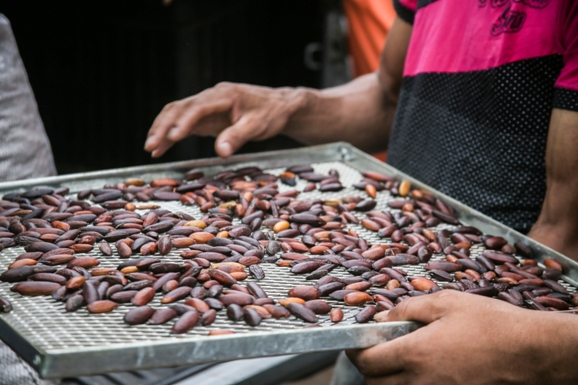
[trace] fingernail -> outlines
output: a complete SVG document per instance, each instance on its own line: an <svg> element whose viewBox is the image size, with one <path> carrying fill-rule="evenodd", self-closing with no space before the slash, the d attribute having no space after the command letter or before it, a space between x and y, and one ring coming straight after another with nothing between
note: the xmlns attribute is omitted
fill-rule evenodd
<svg viewBox="0 0 578 385"><path fill-rule="evenodd" d="M152 143L154 139L153 135L152 137L151 135L145 142L144 148L147 149Z"/></svg>
<svg viewBox="0 0 578 385"><path fill-rule="evenodd" d="M230 143L228 142L223 142L219 144L218 147L219 152L222 157L227 157L231 155L233 151L233 149Z"/></svg>
<svg viewBox="0 0 578 385"><path fill-rule="evenodd" d="M376 322L387 322L388 320L388 318L389 310L385 310L377 313L373 317Z"/></svg>

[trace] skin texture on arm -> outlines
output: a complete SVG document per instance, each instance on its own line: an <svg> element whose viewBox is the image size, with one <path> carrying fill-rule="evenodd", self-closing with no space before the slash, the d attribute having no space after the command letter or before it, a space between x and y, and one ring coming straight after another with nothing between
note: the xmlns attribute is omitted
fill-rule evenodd
<svg viewBox="0 0 578 385"><path fill-rule="evenodd" d="M428 384L578 384L578 367L575 362L578 351L578 315L536 311L519 308L505 302L480 296L449 290L445 290L434 294L407 299L388 313L387 321L400 321L411 320L421 322L428 325L409 334L364 350L348 351L349 357L365 376L367 385Z"/></svg>
<svg viewBox="0 0 578 385"><path fill-rule="evenodd" d="M263 140L282 133L308 144L318 144L336 141L347 141L367 152L386 148L401 85L403 66L411 33L411 26L398 18L391 29L378 73L369 74L342 86L320 91L302 88L280 88L276 89L243 84L221 83L194 96L168 104L156 118L149 132L145 147L155 157L160 156L176 142L190 135L217 136L215 148L219 155L225 157L231 155L249 140Z"/></svg>
<svg viewBox="0 0 578 385"><path fill-rule="evenodd" d="M546 157L547 191L539 219L533 227L529 234L530 237L577 261L578 261L578 153L577 149L578 141L578 112L558 109L553 109L547 143Z"/></svg>

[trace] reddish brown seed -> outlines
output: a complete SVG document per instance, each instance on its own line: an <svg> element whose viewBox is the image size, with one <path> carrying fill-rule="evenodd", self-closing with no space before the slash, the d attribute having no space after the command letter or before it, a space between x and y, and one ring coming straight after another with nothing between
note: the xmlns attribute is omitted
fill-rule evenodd
<svg viewBox="0 0 578 385"><path fill-rule="evenodd" d="M291 297L289 298L283 299L279 299L278 302L281 306L287 307L290 303L298 303L303 305L305 302L305 300L301 298Z"/></svg>
<svg viewBox="0 0 578 385"><path fill-rule="evenodd" d="M493 236L495 237L489 237L485 239L484 243L488 249L499 250L508 243L507 242L503 237Z"/></svg>
<svg viewBox="0 0 578 385"><path fill-rule="evenodd" d="M377 190L375 186L371 184L368 183L365 187L365 190L368 195L372 198L376 198L377 194Z"/></svg>
<svg viewBox="0 0 578 385"><path fill-rule="evenodd" d="M68 268L77 267L81 267L85 269L89 269L96 266L100 264L100 262L97 258L91 257L79 257L75 259L74 259L68 263Z"/></svg>
<svg viewBox="0 0 578 385"><path fill-rule="evenodd" d="M248 267L249 266L259 264L261 263L261 261L258 257L254 256L245 256L239 259L239 263L243 265Z"/></svg>
<svg viewBox="0 0 578 385"><path fill-rule="evenodd" d="M287 305L287 309L293 315L298 318L300 318L307 322L312 323L317 323L317 318L314 312L303 305L296 303L291 303Z"/></svg>
<svg viewBox="0 0 578 385"><path fill-rule="evenodd" d="M368 290L371 286L371 283L367 281L362 281L358 282L355 282L344 287L343 290L347 290L364 291Z"/></svg>
<svg viewBox="0 0 578 385"><path fill-rule="evenodd" d="M178 281L173 279L166 282L162 285L162 290L165 294L179 287L179 283Z"/></svg>
<svg viewBox="0 0 578 385"><path fill-rule="evenodd" d="M372 319L376 313L376 307L374 306L368 306L364 308L361 311L356 314L355 318L358 323L365 323Z"/></svg>
<svg viewBox="0 0 578 385"><path fill-rule="evenodd" d="M131 302L136 306L144 306L150 302L154 298L155 294L155 290L151 287L145 287L136 293L136 295L132 298Z"/></svg>
<svg viewBox="0 0 578 385"><path fill-rule="evenodd" d="M143 324L147 322L151 318L155 312L155 310L148 306L141 306L136 308L132 309L125 314L124 318L124 322L130 325L134 325Z"/></svg>
<svg viewBox="0 0 578 385"><path fill-rule="evenodd" d="M429 279L422 277L418 277L416 278L411 280L411 284L416 290L421 291L427 291L434 287L437 287L437 284L433 281Z"/></svg>
<svg viewBox="0 0 578 385"><path fill-rule="evenodd" d="M40 258L38 262L51 266L65 264L76 258L74 255L68 254L55 254L57 255L44 256Z"/></svg>
<svg viewBox="0 0 578 385"><path fill-rule="evenodd" d="M362 219L360 222L362 226L371 231L379 231L381 227L378 223L369 219Z"/></svg>
<svg viewBox="0 0 578 385"><path fill-rule="evenodd" d="M365 258L370 260L375 261L385 256L385 251L383 248L379 247L373 247L363 252L362 255Z"/></svg>
<svg viewBox="0 0 578 385"><path fill-rule="evenodd" d="M247 305L243 307L244 309L249 308L254 309L259 314L262 319L267 319L272 317L270 313L263 307L258 305L252 304L254 305Z"/></svg>
<svg viewBox="0 0 578 385"><path fill-rule="evenodd" d="M245 294L228 294L224 295L221 295L218 299L224 306L228 306L232 304L237 304L235 305L243 306L251 304L253 304L254 300L252 296Z"/></svg>
<svg viewBox="0 0 578 385"><path fill-rule="evenodd" d="M177 316L177 312L174 310L170 308L163 308L155 311L151 318L150 318L148 323L152 325L159 325L164 324Z"/></svg>
<svg viewBox="0 0 578 385"><path fill-rule="evenodd" d="M163 186L175 187L179 185L179 182L176 180L168 178L160 178L153 180L150 182L150 186L153 187L165 187Z"/></svg>
<svg viewBox="0 0 578 385"><path fill-rule="evenodd" d="M103 255L111 256L113 252L108 242L104 241L102 241L99 246L99 249Z"/></svg>
<svg viewBox="0 0 578 385"><path fill-rule="evenodd" d="M201 319L201 324L204 326L208 326L212 324L216 319L217 314L215 309L210 309L202 314Z"/></svg>
<svg viewBox="0 0 578 385"><path fill-rule="evenodd" d="M295 297L300 298L306 301L315 299L319 298L319 291L316 287L312 286L299 285L290 289L288 293L289 297Z"/></svg>
<svg viewBox="0 0 578 385"><path fill-rule="evenodd" d="M23 259L17 260L11 263L8 267L8 269L17 268L17 267L26 266L32 266L37 264L37 261L33 259L25 258Z"/></svg>
<svg viewBox="0 0 578 385"><path fill-rule="evenodd" d="M257 326L261 323L262 319L262 318L256 310L251 308L244 308L243 311L243 318L248 325L251 326Z"/></svg>
<svg viewBox="0 0 578 385"><path fill-rule="evenodd" d="M161 299L161 303L165 304L175 302L186 297L191 292L192 288L187 286L181 286L164 295Z"/></svg>
<svg viewBox="0 0 578 385"><path fill-rule="evenodd" d="M551 307L555 308L559 310L565 310L569 309L569 304L564 301L560 299L552 297L544 296L540 296L535 298L532 300L542 305L547 307Z"/></svg>
<svg viewBox="0 0 578 385"><path fill-rule="evenodd" d="M127 258L131 256L132 255L132 251L130 247L125 243L121 242L118 242L116 245L118 253L121 258Z"/></svg>
<svg viewBox="0 0 578 385"><path fill-rule="evenodd" d="M209 276L213 279L217 281L221 284L228 287L232 286L232 285L237 283L237 280L230 274L224 271L217 269L210 269L208 272Z"/></svg>
<svg viewBox="0 0 578 385"><path fill-rule="evenodd" d="M316 314L326 314L330 312L331 308L331 307L326 301L322 300L311 300L305 302L304 306L311 310Z"/></svg>
<svg viewBox="0 0 578 385"><path fill-rule="evenodd" d="M70 249L77 253L87 253L93 250L93 245L91 244L75 244L70 246Z"/></svg>
<svg viewBox="0 0 578 385"><path fill-rule="evenodd" d="M179 319L174 325L172 329L171 333L176 334L182 334L187 332L195 326L198 322L200 317L198 312L195 310L190 310L181 315Z"/></svg>
<svg viewBox="0 0 578 385"><path fill-rule="evenodd" d="M87 308L89 312L94 313L107 313L113 311L118 305L118 304L112 301L108 300L98 300L100 301L95 301L87 305Z"/></svg>
<svg viewBox="0 0 578 385"><path fill-rule="evenodd" d="M172 239L172 243L175 248L185 248L190 246L194 244L195 243L194 239L186 237L184 238L178 238Z"/></svg>
<svg viewBox="0 0 578 385"><path fill-rule="evenodd" d="M339 308L332 308L330 312L330 320L335 323L342 321L343 317L343 311Z"/></svg>
<svg viewBox="0 0 578 385"><path fill-rule="evenodd" d="M76 276L78 277L74 277L70 278L66 284L66 288L69 290L73 290L80 289L83 285L86 279L84 276Z"/></svg>
<svg viewBox="0 0 578 385"><path fill-rule="evenodd" d="M210 309L209 305L202 300L197 298L187 298L189 299L185 300L184 304L190 306L194 308L201 313L208 311Z"/></svg>
<svg viewBox="0 0 578 385"><path fill-rule="evenodd" d="M384 286L388 283L391 278L388 275L384 274L379 274L370 278L369 281L370 282L372 286L381 287L379 286Z"/></svg>
<svg viewBox="0 0 578 385"><path fill-rule="evenodd" d="M563 269L562 265L558 262L550 258L546 258L543 263L548 268L557 269L555 270L563 271Z"/></svg>
<svg viewBox="0 0 578 385"><path fill-rule="evenodd" d="M350 306L359 306L369 302L373 302L373 298L368 293L362 292L353 292L345 295L344 299L343 299L346 304Z"/></svg>
<svg viewBox="0 0 578 385"><path fill-rule="evenodd" d="M194 239L196 243L202 244L206 244L209 240L214 238L214 235L210 233L206 232L197 232L190 235L190 238Z"/></svg>
<svg viewBox="0 0 578 385"><path fill-rule="evenodd" d="M35 281L23 281L25 282L20 282L12 286L10 290L26 296L38 296L49 295L62 286L56 283L51 282Z"/></svg>
<svg viewBox="0 0 578 385"><path fill-rule="evenodd" d="M289 311L284 307L270 304L265 304L261 306L266 309L271 315L272 317L277 319L282 318L288 318L290 315Z"/></svg>
<svg viewBox="0 0 578 385"><path fill-rule="evenodd" d="M236 333L232 330L224 329L218 329L214 330L211 330L208 335L211 336L230 335Z"/></svg>
<svg viewBox="0 0 578 385"><path fill-rule="evenodd" d="M165 235L158 240L157 244L157 248L159 252L160 253L158 254L165 255L169 254L172 249L173 245L173 244L170 237L171 236Z"/></svg>

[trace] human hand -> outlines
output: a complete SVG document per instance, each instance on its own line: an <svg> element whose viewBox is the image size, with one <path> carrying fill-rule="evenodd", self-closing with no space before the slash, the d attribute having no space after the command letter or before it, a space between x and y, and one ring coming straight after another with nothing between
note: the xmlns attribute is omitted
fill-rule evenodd
<svg viewBox="0 0 578 385"><path fill-rule="evenodd" d="M291 89L276 89L242 84L220 83L214 87L206 90L196 95L166 105L154 122L148 134L148 138L145 144L145 150L151 152L153 157L159 157L164 153L176 142L190 135L211 136L217 136L215 147L217 154L222 157L230 156L249 140L263 140L279 134L283 129L296 106L294 98L289 97L296 92Z"/></svg>
<svg viewBox="0 0 578 385"><path fill-rule="evenodd" d="M547 384L578 383L578 373L574 360L578 349L577 316L568 314L559 314L522 309L498 300L450 290L444 290L437 293L405 300L387 314L387 321L400 321L411 320L425 323L425 326L409 334L364 350L349 351L348 356L366 378L366 385L413 384Z"/></svg>

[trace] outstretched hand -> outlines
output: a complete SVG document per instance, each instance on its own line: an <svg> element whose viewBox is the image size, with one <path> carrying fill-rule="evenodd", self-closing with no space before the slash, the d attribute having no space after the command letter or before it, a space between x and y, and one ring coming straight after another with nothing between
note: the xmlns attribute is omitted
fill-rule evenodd
<svg viewBox="0 0 578 385"><path fill-rule="evenodd" d="M294 102L290 102L286 96L296 90L289 89L276 89L242 84L220 83L214 87L206 90L196 95L166 105L157 117L149 131L144 150L151 152L153 157L158 157L165 153L174 143L181 140L190 135L209 136L216 136L215 150L219 156L224 157L230 156L249 140L263 140L279 134L285 126L291 114L296 107Z"/></svg>
<svg viewBox="0 0 578 385"><path fill-rule="evenodd" d="M367 385L404 384L546 384L578 383L578 372L575 358L578 351L578 316L570 314L559 314L522 309L498 300L449 290L445 290L434 294L409 299L402 302L387 314L387 321L403 321L410 320L422 322L425 326L409 334L364 350L349 351L348 356L366 378Z"/></svg>

